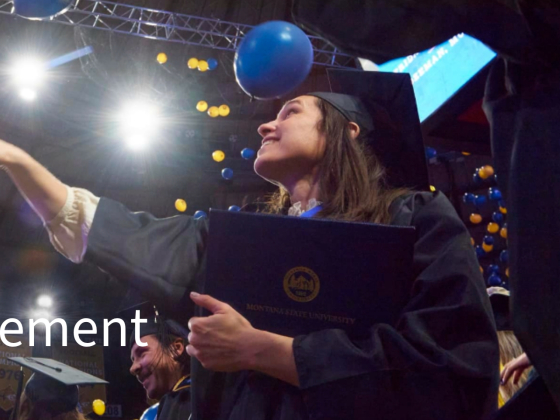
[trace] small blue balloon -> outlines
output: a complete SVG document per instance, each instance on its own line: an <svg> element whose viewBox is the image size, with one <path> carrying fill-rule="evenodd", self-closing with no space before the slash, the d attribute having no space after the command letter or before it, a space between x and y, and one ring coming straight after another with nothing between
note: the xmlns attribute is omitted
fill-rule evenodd
<svg viewBox="0 0 560 420"><path fill-rule="evenodd" d="M509 255L508 250L505 250L501 251L499 258L502 263L507 263L509 259Z"/></svg>
<svg viewBox="0 0 560 420"><path fill-rule="evenodd" d="M496 183L498 183L498 178L497 174L495 174L494 173L493 178Z"/></svg>
<svg viewBox="0 0 560 420"><path fill-rule="evenodd" d="M475 204L477 207L481 207L486 204L487 200L487 199L485 195L476 195L475 198Z"/></svg>
<svg viewBox="0 0 560 420"><path fill-rule="evenodd" d="M478 174L478 172L475 172L473 175L473 182L476 186L477 185L481 183L482 183L482 179Z"/></svg>
<svg viewBox="0 0 560 420"><path fill-rule="evenodd" d="M15 13L23 17L39 19L42 18L49 18L65 12L74 2L73 0L15 0L14 3Z"/></svg>
<svg viewBox="0 0 560 420"><path fill-rule="evenodd" d="M236 205L233 205L228 208L228 211L240 211L240 207Z"/></svg>
<svg viewBox="0 0 560 420"><path fill-rule="evenodd" d="M156 403L144 411L144 412L140 418L140 420L155 420L157 416L158 406L159 408L159 403Z"/></svg>
<svg viewBox="0 0 560 420"><path fill-rule="evenodd" d="M501 191L495 188L489 188L489 196L491 200L498 201L502 199L502 196Z"/></svg>
<svg viewBox="0 0 560 420"><path fill-rule="evenodd" d="M290 23L282 21L271 21L256 26L246 34L236 52L234 60L234 69L237 81L241 88L249 95L258 99L271 99L280 97L295 89L307 78L313 63L313 48L309 38L301 29Z"/></svg>
<svg viewBox="0 0 560 420"><path fill-rule="evenodd" d="M255 151L252 149L248 148L244 148L241 152L241 157L247 160L248 160L254 157L255 155Z"/></svg>
<svg viewBox="0 0 560 420"><path fill-rule="evenodd" d="M500 286L502 283L501 279L497 274L493 274L488 277L488 285L491 286Z"/></svg>
<svg viewBox="0 0 560 420"><path fill-rule="evenodd" d="M487 235L483 237L483 242L488 245L493 245L494 243L494 238L491 236Z"/></svg>
<svg viewBox="0 0 560 420"><path fill-rule="evenodd" d="M233 170L229 168L224 168L221 173L223 178L227 180L231 180L233 176Z"/></svg>
<svg viewBox="0 0 560 420"><path fill-rule="evenodd" d="M464 194L463 198L463 202L466 204L472 203L471 204L475 202L475 195L472 193L468 193L468 192Z"/></svg>
<svg viewBox="0 0 560 420"><path fill-rule="evenodd" d="M427 159L431 159L436 157L437 156L437 152L434 148L430 147L425 147L425 154Z"/></svg>
<svg viewBox="0 0 560 420"><path fill-rule="evenodd" d="M194 218L197 219L205 218L207 217L207 213L201 210L199 210L194 213Z"/></svg>
<svg viewBox="0 0 560 420"><path fill-rule="evenodd" d="M489 275L495 274L499 274L500 270L499 266L494 264L491 264L487 267L486 272Z"/></svg>
<svg viewBox="0 0 560 420"><path fill-rule="evenodd" d="M501 224L504 220L504 216L502 213L498 212L493 212L492 216L492 220L497 223L501 225Z"/></svg>
<svg viewBox="0 0 560 420"><path fill-rule="evenodd" d="M484 250L480 245L478 245L475 247L475 251L478 258L481 258L487 255L487 254Z"/></svg>
<svg viewBox="0 0 560 420"><path fill-rule="evenodd" d="M206 60L208 64L208 68L209 70L213 70L217 68L218 64L218 62L217 60L213 58L208 58L210 59Z"/></svg>

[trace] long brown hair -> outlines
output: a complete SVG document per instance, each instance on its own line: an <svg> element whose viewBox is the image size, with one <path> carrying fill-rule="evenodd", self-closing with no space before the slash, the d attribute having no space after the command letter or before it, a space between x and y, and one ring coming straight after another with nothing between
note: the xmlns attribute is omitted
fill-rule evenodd
<svg viewBox="0 0 560 420"><path fill-rule="evenodd" d="M520 344L512 331L507 330L505 331L497 331L498 335L500 355L500 364L504 366L509 362L522 354L523 350ZM509 380L505 385L500 385L499 391L505 403L524 385L528 378L531 369L527 369L521 376L517 385L513 383L513 380Z"/></svg>
<svg viewBox="0 0 560 420"><path fill-rule="evenodd" d="M317 106L321 113L322 117L318 124L318 131L326 135L326 142L325 153L319 167L319 178L320 199L323 203L323 208L315 217L389 224L391 220L389 209L392 202L398 197L409 191L405 189L390 189L385 182L385 170L379 160L366 144L362 135L353 140L349 132L347 119L329 103L320 98L315 98ZM291 204L288 191L281 187L277 192L273 194L267 204L266 212L278 214L284 213Z"/></svg>
<svg viewBox="0 0 560 420"><path fill-rule="evenodd" d="M40 403L34 405L26 395L24 391L21 398L19 411L17 420L86 420L82 413L79 412L77 408L66 412L54 415L50 413L46 406Z"/></svg>

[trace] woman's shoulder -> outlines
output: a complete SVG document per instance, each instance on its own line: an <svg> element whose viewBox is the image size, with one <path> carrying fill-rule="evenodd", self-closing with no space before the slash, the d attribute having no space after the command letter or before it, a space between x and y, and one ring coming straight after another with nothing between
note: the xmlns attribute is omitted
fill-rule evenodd
<svg viewBox="0 0 560 420"><path fill-rule="evenodd" d="M402 195L394 200L390 207L390 212L392 216L391 225L398 225L415 226L419 224L434 223L440 223L445 221L462 223L454 207L444 194L440 191L435 192L419 191L413 191Z"/></svg>

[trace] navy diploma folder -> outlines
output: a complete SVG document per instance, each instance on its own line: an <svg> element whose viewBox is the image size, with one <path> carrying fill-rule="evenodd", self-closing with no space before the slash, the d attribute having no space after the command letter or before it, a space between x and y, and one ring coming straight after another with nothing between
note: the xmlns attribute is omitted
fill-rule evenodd
<svg viewBox="0 0 560 420"><path fill-rule="evenodd" d="M416 233L414 227L400 227L375 224L211 210L210 216L205 293L229 304L249 320L255 328L293 337L319 330L335 328L357 333L364 332L374 323L386 323L394 325L410 295L412 284L412 257Z"/></svg>

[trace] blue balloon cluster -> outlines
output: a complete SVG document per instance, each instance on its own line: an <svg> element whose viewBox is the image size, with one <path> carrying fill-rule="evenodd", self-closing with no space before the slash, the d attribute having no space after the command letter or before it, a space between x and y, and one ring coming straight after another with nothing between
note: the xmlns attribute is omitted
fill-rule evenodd
<svg viewBox="0 0 560 420"><path fill-rule="evenodd" d="M502 213L498 212L493 212L492 216L492 220L496 223L500 224L501 225L504 220L504 216Z"/></svg>
<svg viewBox="0 0 560 420"><path fill-rule="evenodd" d="M236 205L231 205L233 206L229 206L228 211L236 211L234 212L240 211L240 207Z"/></svg>
<svg viewBox="0 0 560 420"><path fill-rule="evenodd" d="M282 21L271 21L259 25L255 27L245 35L235 55L234 62L234 70L238 84L247 94L258 99L273 99L285 95L297 87L305 80L311 69L313 61L313 48L309 38L301 29L290 23Z"/></svg>
<svg viewBox="0 0 560 420"><path fill-rule="evenodd" d="M242 158L247 160L252 159L255 155L255 151L252 149L248 148L244 148L241 152L241 156Z"/></svg>
<svg viewBox="0 0 560 420"><path fill-rule="evenodd" d="M221 173L222 177L227 180L231 180L233 176L233 170L229 168L224 168Z"/></svg>
<svg viewBox="0 0 560 420"><path fill-rule="evenodd" d="M466 192L463 197L463 202L466 204L474 204L475 200L475 195L472 193Z"/></svg>
<svg viewBox="0 0 560 420"><path fill-rule="evenodd" d="M195 212L193 217L196 219L206 218L207 217L207 213L201 210L199 210Z"/></svg>
<svg viewBox="0 0 560 420"><path fill-rule="evenodd" d="M481 207L486 204L487 200L487 199L485 195L476 195L475 198L475 204L477 207Z"/></svg>
<svg viewBox="0 0 560 420"><path fill-rule="evenodd" d="M502 282L501 278L497 274L493 274L488 277L488 285L491 286L501 286Z"/></svg>
<svg viewBox="0 0 560 420"><path fill-rule="evenodd" d="M494 243L494 238L491 236L487 235L483 237L483 242L488 245L493 245Z"/></svg>
<svg viewBox="0 0 560 420"><path fill-rule="evenodd" d="M491 264L487 267L486 272L489 276L493 274L499 274L500 270L499 266L494 264Z"/></svg>
<svg viewBox="0 0 560 420"><path fill-rule="evenodd" d="M499 257L500 261L504 263L507 263L509 259L509 255L508 250L502 250Z"/></svg>
<svg viewBox="0 0 560 420"><path fill-rule="evenodd" d="M486 251L481 247L483 246L478 245L475 247L475 251L478 258L481 258L487 255Z"/></svg>
<svg viewBox="0 0 560 420"><path fill-rule="evenodd" d="M495 201L499 201L503 198L502 197L501 191L495 188L489 188L489 194L488 194L490 199Z"/></svg>

